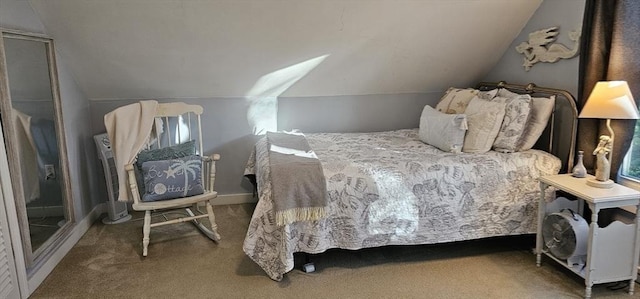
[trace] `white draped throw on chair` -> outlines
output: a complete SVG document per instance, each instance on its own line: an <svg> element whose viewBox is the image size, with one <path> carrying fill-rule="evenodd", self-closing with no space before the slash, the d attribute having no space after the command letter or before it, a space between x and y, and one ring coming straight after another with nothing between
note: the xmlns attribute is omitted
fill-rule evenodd
<svg viewBox="0 0 640 299"><path fill-rule="evenodd" d="M115 159L116 170L118 175L119 194L118 201L130 201L129 193L127 185L127 178L125 170L125 165L134 162L138 152L146 145L150 135L158 106L158 102L154 100L149 100L120 107L109 113L104 116L104 121L109 139L111 143Z"/></svg>

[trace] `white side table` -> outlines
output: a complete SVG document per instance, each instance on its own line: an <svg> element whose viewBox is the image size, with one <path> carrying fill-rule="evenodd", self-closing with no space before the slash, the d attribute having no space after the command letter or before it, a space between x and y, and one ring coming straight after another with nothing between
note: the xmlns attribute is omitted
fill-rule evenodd
<svg viewBox="0 0 640 299"><path fill-rule="evenodd" d="M598 215L601 209L629 206L636 206L640 212L640 192L630 188L616 184L610 189L595 188L586 184L587 178L575 178L567 174L540 177L540 193L536 242L536 262L539 267L541 263L541 255L546 255L581 277L585 279L585 298L591 298L592 286L595 284L629 280L629 294L633 296L635 281L637 276L638 258L640 254L640 217L636 216L634 223L630 224L625 224L619 221L614 221L605 227L598 227ZM542 234L542 225L546 209L545 190L551 186L582 199L588 205L592 212L591 222L589 226L589 233L586 265L582 267L577 267L553 256L544 245Z"/></svg>

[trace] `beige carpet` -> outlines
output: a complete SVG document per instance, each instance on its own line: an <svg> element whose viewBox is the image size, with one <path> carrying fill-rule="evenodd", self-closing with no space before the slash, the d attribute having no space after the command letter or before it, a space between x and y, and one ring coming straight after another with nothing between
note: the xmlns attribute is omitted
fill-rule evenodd
<svg viewBox="0 0 640 299"><path fill-rule="evenodd" d="M206 238L190 224L169 225L152 230L148 258L141 257L141 220L135 220L124 224L106 225L97 221L33 294L30 298L448 298L582 298L585 283L575 275L545 259L541 268L535 266L535 256L530 252L534 244L533 236L504 238L447 244L418 246L398 246L355 251L333 250L312 257L316 264L316 272L308 274L296 269L287 274L282 282L271 281L242 251L242 244L254 204L219 206L215 210L223 239L218 245ZM594 286L594 298L640 298L640 285L636 284L636 294L630 297L625 290L610 290L610 283ZM142 216L134 213L134 220Z"/></svg>

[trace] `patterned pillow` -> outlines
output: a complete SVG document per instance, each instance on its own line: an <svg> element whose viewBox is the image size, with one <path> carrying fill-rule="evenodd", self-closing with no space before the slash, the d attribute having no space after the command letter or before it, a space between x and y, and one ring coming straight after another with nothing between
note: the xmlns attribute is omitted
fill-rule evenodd
<svg viewBox="0 0 640 299"><path fill-rule="evenodd" d="M202 182L202 161L200 156L194 155L176 159L156 161L148 161L143 163L142 170L146 192L143 194L142 201L157 201L191 196L204 193Z"/></svg>
<svg viewBox="0 0 640 299"><path fill-rule="evenodd" d="M555 95L549 98L535 97L532 98L532 107L531 116L528 124L525 129L522 142L516 151L522 151L531 149L540 137L545 129L555 106Z"/></svg>
<svg viewBox="0 0 640 299"><path fill-rule="evenodd" d="M145 186L143 181L142 168L143 163L149 161L155 161L180 158L197 154L196 153L195 140L191 140L184 143L159 149L143 150L137 155L136 166L134 169L139 190L141 197L145 192Z"/></svg>
<svg viewBox="0 0 640 299"><path fill-rule="evenodd" d="M498 89L497 90L497 96L500 97L511 98L519 96L521 94L516 93L504 88L500 88Z"/></svg>
<svg viewBox="0 0 640 299"><path fill-rule="evenodd" d="M464 142L462 151L470 153L483 153L490 150L499 132L505 113L505 103L487 101L476 97L470 101L465 113L467 115L468 129Z"/></svg>
<svg viewBox="0 0 640 299"><path fill-rule="evenodd" d="M476 97L477 91L473 89L463 89L455 88L451 87L446 91L444 95L436 106L436 110L443 113L452 114L462 114L473 97Z"/></svg>
<svg viewBox="0 0 640 299"><path fill-rule="evenodd" d="M490 101L504 103L505 105L505 115L499 132L493 145L493 149L500 152L514 152L522 143L523 135L529 119L532 106L532 101L530 95L525 94L510 98L498 96Z"/></svg>
<svg viewBox="0 0 640 299"><path fill-rule="evenodd" d="M452 114L460 114L464 113L469 103L474 97L478 96L479 98L489 100L494 97L497 93L497 89L493 91L486 92L482 92L478 90L469 88L467 89L463 89L451 87L446 91L444 95L436 106L436 110L443 113Z"/></svg>
<svg viewBox="0 0 640 299"><path fill-rule="evenodd" d="M534 97L532 99L532 106L530 119L527 123L521 144L517 147L516 151L524 151L532 148L540 137L545 129L555 106L555 95L548 98ZM503 88L498 89L497 96L506 97L514 97L520 95Z"/></svg>
<svg viewBox="0 0 640 299"><path fill-rule="evenodd" d="M466 115L462 114L445 114L438 111L427 105L424 108L420 119L419 136L420 140L441 150L447 152L452 152L457 153L461 152L467 127Z"/></svg>
<svg viewBox="0 0 640 299"><path fill-rule="evenodd" d="M490 100L497 96L499 89L492 89L494 90L484 91L478 91L477 96L481 99L486 100Z"/></svg>
<svg viewBox="0 0 640 299"><path fill-rule="evenodd" d="M180 158L196 154L195 140L191 140L184 143L158 149L147 150L143 150L138 154L136 163L140 170L142 169L142 165L144 162L151 161L167 160L168 159Z"/></svg>

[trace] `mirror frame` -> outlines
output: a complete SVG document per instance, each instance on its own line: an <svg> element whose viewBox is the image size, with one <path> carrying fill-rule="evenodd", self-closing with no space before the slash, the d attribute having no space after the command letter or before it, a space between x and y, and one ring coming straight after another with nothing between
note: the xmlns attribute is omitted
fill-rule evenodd
<svg viewBox="0 0 640 299"><path fill-rule="evenodd" d="M11 179L20 229L21 241L27 267L27 273L29 277L45 263L47 259L63 242L70 233L75 225L75 219L73 211L73 203L68 164L68 160L60 95L53 39L42 34L32 33L4 28L0 27L0 110L3 114L2 123L5 138L4 142L9 160L9 170L12 175ZM47 58L50 83L54 112L54 119L62 180L61 188L63 200L65 218L67 222L34 251L32 250L26 204L25 193L22 187L22 178L18 155L18 149L16 143L17 136L12 121L12 112L11 93L9 89L9 79L4 42L5 38L19 39L44 43Z"/></svg>

